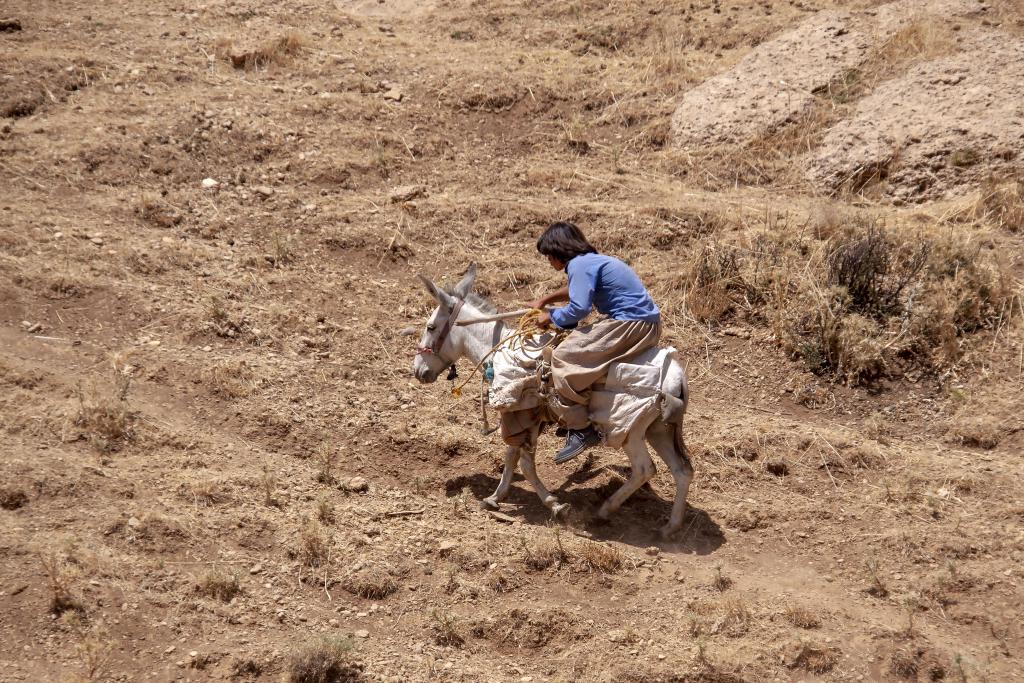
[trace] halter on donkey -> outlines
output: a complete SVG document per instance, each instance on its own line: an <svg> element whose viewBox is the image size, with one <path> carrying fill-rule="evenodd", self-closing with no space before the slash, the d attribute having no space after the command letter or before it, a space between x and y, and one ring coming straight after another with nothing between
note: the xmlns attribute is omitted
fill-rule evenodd
<svg viewBox="0 0 1024 683"><path fill-rule="evenodd" d="M476 276L476 265L472 263L465 276L449 293L424 277L419 277L439 305L429 317L417 349L412 372L421 383L432 383L446 370L452 371L458 359L465 358L477 365L491 352L496 339L501 339L503 322L496 321L456 327L455 320L480 318L485 302L471 292ZM656 415L635 424L621 446L630 460L631 472L627 481L603 503L596 516L606 520L636 491L655 475L655 467L644 441L650 444L669 468L677 487L669 521L660 531L666 537L681 527L693 471L682 437L682 417L688 398L687 378L683 369L674 359L661 384L661 393L679 400L683 408L672 422ZM520 447L509 446L505 452L502 477L494 493L482 501L484 505L496 509L509 492L513 475L518 466L543 503L556 517L566 512L570 505L558 501L538 477L535 466L535 447L542 423L532 428L526 444Z"/></svg>

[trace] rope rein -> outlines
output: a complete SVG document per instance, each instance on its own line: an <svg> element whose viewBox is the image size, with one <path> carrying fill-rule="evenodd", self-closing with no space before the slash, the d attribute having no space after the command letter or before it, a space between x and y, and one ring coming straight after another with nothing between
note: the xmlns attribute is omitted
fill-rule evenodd
<svg viewBox="0 0 1024 683"><path fill-rule="evenodd" d="M520 318L514 331L496 343L474 368L462 383L452 389L452 395L457 398L462 395L462 389L496 352L500 350L508 343L510 352L527 352L526 344L534 337L541 334L546 330L537 322L542 311L538 309L531 309ZM540 351L554 345L562 335L562 331L553 334L551 338L544 345L537 347L531 347L530 351Z"/></svg>

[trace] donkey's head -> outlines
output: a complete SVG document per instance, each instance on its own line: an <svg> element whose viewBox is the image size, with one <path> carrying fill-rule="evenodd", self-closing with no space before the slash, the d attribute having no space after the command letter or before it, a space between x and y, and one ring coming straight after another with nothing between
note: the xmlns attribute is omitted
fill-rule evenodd
<svg viewBox="0 0 1024 683"><path fill-rule="evenodd" d="M463 352L460 346L451 338L455 321L463 304L471 291L476 277L477 269L476 264L472 263L463 278L450 293L438 287L430 280L422 275L418 276L427 290L438 303L428 320L419 342L412 370L417 379L422 383L431 383L437 380L441 373L453 366Z"/></svg>

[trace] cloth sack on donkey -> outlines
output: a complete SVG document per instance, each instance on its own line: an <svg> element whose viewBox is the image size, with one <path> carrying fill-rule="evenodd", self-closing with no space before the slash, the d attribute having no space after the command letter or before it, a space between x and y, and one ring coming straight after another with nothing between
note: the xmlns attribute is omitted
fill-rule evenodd
<svg viewBox="0 0 1024 683"><path fill-rule="evenodd" d="M606 446L620 447L632 428L638 421L663 411L661 384L677 353L676 348L651 348L624 362L612 363L604 380L593 387L589 408L591 422L603 432ZM488 392L489 405L501 413L502 438L510 445L522 447L530 427L539 419L546 400L542 394L540 367L544 347L549 338L545 335L515 348L507 346L496 352L492 358L494 377Z"/></svg>

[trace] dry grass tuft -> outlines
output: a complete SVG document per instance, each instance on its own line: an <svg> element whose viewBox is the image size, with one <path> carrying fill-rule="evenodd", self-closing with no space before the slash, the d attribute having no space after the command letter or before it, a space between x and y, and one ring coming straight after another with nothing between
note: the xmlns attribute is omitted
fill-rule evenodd
<svg viewBox="0 0 1024 683"><path fill-rule="evenodd" d="M262 383L251 366L243 360L220 362L205 370L202 375L204 385L217 395L227 398L234 399L248 397L260 387Z"/></svg>
<svg viewBox="0 0 1024 683"><path fill-rule="evenodd" d="M327 498L323 497L318 499L316 507L316 519L323 524L332 525L336 522L336 513L333 505Z"/></svg>
<svg viewBox="0 0 1024 683"><path fill-rule="evenodd" d="M623 553L616 547L602 543L586 542L576 551L583 568L588 571L599 571L609 574L616 573L624 567L625 561Z"/></svg>
<svg viewBox="0 0 1024 683"><path fill-rule="evenodd" d="M97 450L104 452L115 451L134 437L133 424L135 417L128 404L128 398L134 367L125 362L126 358L123 354L114 354L110 357L112 376L110 385L107 391L93 390L87 394L79 388L77 393L78 401L78 413L74 422L83 432L86 437Z"/></svg>
<svg viewBox="0 0 1024 683"><path fill-rule="evenodd" d="M47 551L39 553L39 559L46 576L50 592L49 611L54 614L59 616L67 612L82 614L86 611L83 603L79 597L74 594L72 587L77 577L78 570L70 564L65 556L52 551Z"/></svg>
<svg viewBox="0 0 1024 683"><path fill-rule="evenodd" d="M867 593L875 597L882 598L888 596L889 592L887 587L881 577L877 560L873 558L866 561L866 567L868 571L870 580L869 586L866 590Z"/></svg>
<svg viewBox="0 0 1024 683"><path fill-rule="evenodd" d="M229 574L218 569L214 568L207 571L199 580L197 587L197 592L204 596L225 602L229 602L242 591L239 576L235 573Z"/></svg>
<svg viewBox="0 0 1024 683"><path fill-rule="evenodd" d="M238 48L232 39L226 38L218 40L215 46L215 54L220 57L228 59L234 68L250 70L264 68L272 64L284 63L291 57L301 52L309 43L308 39L300 33L292 31L266 42L257 47L249 49Z"/></svg>
<svg viewBox="0 0 1024 683"><path fill-rule="evenodd" d="M321 640L304 648L292 657L288 667L287 679L289 683L352 683L363 680L363 665L352 659L353 644L349 639L332 638Z"/></svg>
<svg viewBox="0 0 1024 683"><path fill-rule="evenodd" d="M435 609L431 612L432 622L432 628L435 643L442 646L453 647L461 647L465 641L464 637L459 633L457 626L457 620L454 615L449 612Z"/></svg>
<svg viewBox="0 0 1024 683"><path fill-rule="evenodd" d="M1024 178L1006 181L1001 181L995 178L989 178L981 185L979 197L971 208L970 212L975 219L981 220L1003 229L1016 233L1024 231Z"/></svg>
<svg viewBox="0 0 1024 683"><path fill-rule="evenodd" d="M806 629L811 629L818 628L821 623L820 619L814 612L809 609L792 605L786 607L785 615L786 619L793 625L799 628Z"/></svg>
<svg viewBox="0 0 1024 683"><path fill-rule="evenodd" d="M396 592L399 586L397 582L390 571L375 564L360 565L348 571L341 581L342 587L350 593L370 600L380 600Z"/></svg>
<svg viewBox="0 0 1024 683"><path fill-rule="evenodd" d="M111 661L116 643L105 626L101 623L96 623L84 635L82 639L75 647L76 654L81 662L83 678L88 681L99 681L111 679L109 665Z"/></svg>
<svg viewBox="0 0 1024 683"><path fill-rule="evenodd" d="M733 580L723 574L721 565L717 565L714 570L714 575L711 584L715 589L723 592L729 589L733 584Z"/></svg>
<svg viewBox="0 0 1024 683"><path fill-rule="evenodd" d="M816 674L823 674L832 670L841 658L841 652L837 647L825 646L803 641L787 647L786 664L789 668L798 668Z"/></svg>
<svg viewBox="0 0 1024 683"><path fill-rule="evenodd" d="M958 445L963 446L990 450L998 446L1002 439L1004 434L1001 424L997 419L987 416L972 418L959 418L949 427L947 434L952 441Z"/></svg>
<svg viewBox="0 0 1024 683"><path fill-rule="evenodd" d="M337 457L337 451L331 448L330 443L324 442L317 449L314 456L317 469L315 480L320 483L330 486L336 483L334 472L334 468Z"/></svg>
<svg viewBox="0 0 1024 683"><path fill-rule="evenodd" d="M560 530L556 527L550 536L546 536L538 539L534 546L530 547L524 535L519 538L523 554L522 560L525 566L535 571L540 571L555 565L556 569L571 561L572 557L563 544Z"/></svg>
<svg viewBox="0 0 1024 683"><path fill-rule="evenodd" d="M306 566L314 568L325 566L329 561L331 551L333 543L331 537L317 519L309 519L300 530L298 556Z"/></svg>

